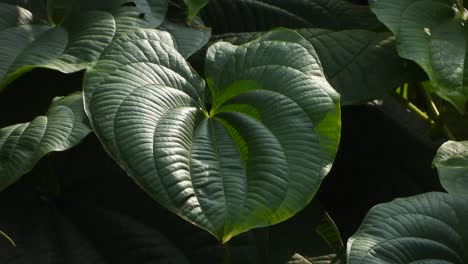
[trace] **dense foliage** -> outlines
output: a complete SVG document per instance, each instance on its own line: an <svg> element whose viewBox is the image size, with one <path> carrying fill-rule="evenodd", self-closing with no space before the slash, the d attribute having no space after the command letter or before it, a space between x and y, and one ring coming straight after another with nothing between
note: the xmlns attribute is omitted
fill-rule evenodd
<svg viewBox="0 0 468 264"><path fill-rule="evenodd" d="M28 217L13 225L0 220L0 254L1 263L26 263L34 261L77 263L368 263L466 263L468 259L468 143L466 109L468 92L465 63L468 46L468 34L465 25L468 13L462 0L372 0L368 4L345 0L109 0L105 1L75 0L0 0L0 98L19 86L31 74L46 69L59 72L49 81L59 83L61 78L72 76L71 89L59 88L46 113L29 121L5 117L14 110L3 106L0 133L0 192L14 197L19 207L0 202L5 207L0 218L16 217L20 207L39 213L36 221L47 223L37 230L16 229L11 226L35 226ZM343 243L337 227L321 202L314 198L332 167L338 151L353 153L353 149L341 150L343 107L384 102L389 98L427 124L434 139L445 141L432 161L444 189L421 186L417 195L393 200L375 206L368 213L356 233ZM54 231L64 243L59 254L42 233L42 229ZM107 177L82 181L82 174L102 173L94 164L101 164ZM23 185L32 186L27 196L8 192ZM47 245L41 252L55 252L42 254L30 250L35 243ZM88 195L75 191L77 187L91 190ZM39 83L27 89L49 89ZM26 99L14 97L8 107ZM38 192L43 202L33 199Z"/></svg>

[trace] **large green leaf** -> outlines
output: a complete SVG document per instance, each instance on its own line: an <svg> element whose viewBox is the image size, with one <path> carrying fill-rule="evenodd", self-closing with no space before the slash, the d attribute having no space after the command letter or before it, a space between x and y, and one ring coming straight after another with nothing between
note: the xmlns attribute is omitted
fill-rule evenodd
<svg viewBox="0 0 468 264"><path fill-rule="evenodd" d="M161 4L165 3L167 9L167 1L130 1L131 5L126 5L124 1L103 1L100 5L96 4L94 10L86 9L86 1L80 3L81 5L68 14L63 24L56 26L35 23L33 16L28 10L17 6L0 3L0 46L0 91L10 82L25 72L37 67L43 67L69 73L81 70L93 64L116 35L127 33L141 27L154 27L161 23L166 10Z"/></svg>
<svg viewBox="0 0 468 264"><path fill-rule="evenodd" d="M237 47L228 43L217 43L209 48L206 60L206 75L212 102L204 102L205 83L189 66L180 54L165 41L167 33L156 31L138 31L113 42L97 64L86 72L84 86L86 111L97 134L109 153L146 192L165 207L189 221L207 230L223 242L254 227L270 225L285 220L303 208L311 200L331 166L337 149L340 132L340 115L337 94L327 82L312 46L294 31L278 30L269 33L257 40Z"/></svg>
<svg viewBox="0 0 468 264"><path fill-rule="evenodd" d="M344 29L376 29L381 25L374 15L370 10L368 6L357 5L345 0L237 0L211 0L200 13L204 22L213 29L213 34L218 34L234 32L243 32L266 31L277 27L298 28L322 28L335 30Z"/></svg>
<svg viewBox="0 0 468 264"><path fill-rule="evenodd" d="M366 264L386 263L390 264L425 263L463 264L468 262L468 200L450 194L433 192L406 198L400 198L388 203L378 205L371 209L365 218L358 231L348 241L348 263L353 264L357 263Z"/></svg>
<svg viewBox="0 0 468 264"><path fill-rule="evenodd" d="M49 152L66 150L80 143L83 138L91 132L87 124L87 119L84 113L81 93L76 93L66 97L58 97L54 99L46 115L35 118L32 122L14 125L0 129L0 191L17 181L21 176L30 171L41 158Z"/></svg>
<svg viewBox="0 0 468 264"><path fill-rule="evenodd" d="M423 76L416 65L404 59L400 58L396 51L394 37L389 33L379 33L363 30L352 30L334 31L319 29L299 29L298 32L313 45L319 57L328 81L341 95L341 104L346 105L364 103L383 96L389 90L408 82L421 80ZM213 36L213 41L221 40L230 42L234 44L241 44L256 38L262 34L260 31L250 33L232 33Z"/></svg>
<svg viewBox="0 0 468 264"><path fill-rule="evenodd" d="M455 141L448 141L441 146L437 152L433 161L433 165L437 168L442 186L451 194L460 195L468 199L468 141L457 142Z"/></svg>
<svg viewBox="0 0 468 264"><path fill-rule="evenodd" d="M466 62L468 43L468 32L465 26L465 21L467 17L467 11L461 6L457 6L454 0L371 0L371 7L378 17L396 36L398 40L398 49L401 56L415 61L427 72L438 95L452 103L460 112L464 112L468 96L468 83Z"/></svg>

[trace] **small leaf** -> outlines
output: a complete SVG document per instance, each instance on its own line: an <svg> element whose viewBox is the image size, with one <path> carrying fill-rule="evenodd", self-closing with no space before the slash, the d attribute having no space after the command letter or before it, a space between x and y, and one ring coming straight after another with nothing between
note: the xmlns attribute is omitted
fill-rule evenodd
<svg viewBox="0 0 468 264"><path fill-rule="evenodd" d="M14 125L0 129L0 191L17 181L21 176L30 171L41 158L49 152L66 150L80 143L83 138L91 132L91 130L86 123L87 121L84 112L81 93L76 93L65 97L58 97L54 99L46 115L35 118L32 122Z"/></svg>
<svg viewBox="0 0 468 264"><path fill-rule="evenodd" d="M128 35L112 43L95 66L86 72L84 85L85 107L94 129L107 150L126 172L152 197L162 205L192 223L208 231L224 243L236 235L256 227L265 226L283 221L304 208L314 195L330 168L338 146L340 131L340 112L338 95L327 82L312 46L294 31L278 30L270 32L258 40L239 46L219 42L209 48L206 60L207 92L204 83L171 44L163 40L168 38L165 32L147 30ZM207 110L204 92L211 93L211 110Z"/></svg>
<svg viewBox="0 0 468 264"><path fill-rule="evenodd" d="M468 200L445 193L432 192L406 198L397 199L391 202L378 205L372 208L363 221L359 229L348 241L347 256L349 264L358 263L362 264L389 263L395 264L418 263L445 263L462 264L468 262L468 206Z"/></svg>
<svg viewBox="0 0 468 264"><path fill-rule="evenodd" d="M187 19L190 23L193 20L198 13L209 1L210 0L184 0L185 3L188 8L188 14Z"/></svg>
<svg viewBox="0 0 468 264"><path fill-rule="evenodd" d="M468 141L463 141L459 142L453 141L447 141L439 148L433 161L433 165L437 168L442 186L451 194L458 195L468 198Z"/></svg>
<svg viewBox="0 0 468 264"><path fill-rule="evenodd" d="M411 59L420 65L428 75L438 95L451 103L461 112L465 112L465 105L468 99L468 82L465 63L467 55L468 43L468 33L465 24L467 10L457 7L452 0L426 0L422 1L402 0L371 0L370 4L372 9L380 20L396 35L399 54L404 58Z"/></svg>

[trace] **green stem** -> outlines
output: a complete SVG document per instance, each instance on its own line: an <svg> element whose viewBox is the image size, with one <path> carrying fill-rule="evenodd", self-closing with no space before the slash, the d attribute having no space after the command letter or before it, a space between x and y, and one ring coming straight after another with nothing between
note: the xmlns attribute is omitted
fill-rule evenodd
<svg viewBox="0 0 468 264"><path fill-rule="evenodd" d="M1 230L0 231L0 235L1 235L7 239L15 248L16 246L16 245L14 241L5 233Z"/></svg>
<svg viewBox="0 0 468 264"><path fill-rule="evenodd" d="M425 88L421 83L417 83L416 85L420 90L422 93L426 104L429 110L429 114L430 114L432 119L437 123L439 123L443 134L449 139L452 140L457 140L451 131L443 121L440 117L440 112L437 107L430 93Z"/></svg>
<svg viewBox="0 0 468 264"><path fill-rule="evenodd" d="M440 113L435 104L432 97L425 87L420 83L416 83L415 85L421 92L423 96L425 102L429 110L429 113L434 120L438 120L439 118Z"/></svg>
<svg viewBox="0 0 468 264"><path fill-rule="evenodd" d="M431 125L433 125L435 122L431 119L429 117L426 113L421 110L415 105L410 102L406 99L404 98L400 95L396 93L393 93L394 97L398 100L406 107L411 111L421 118L423 120Z"/></svg>
<svg viewBox="0 0 468 264"><path fill-rule="evenodd" d="M230 254L228 249L225 245L221 245L223 249L223 264L229 264L231 263L230 258Z"/></svg>

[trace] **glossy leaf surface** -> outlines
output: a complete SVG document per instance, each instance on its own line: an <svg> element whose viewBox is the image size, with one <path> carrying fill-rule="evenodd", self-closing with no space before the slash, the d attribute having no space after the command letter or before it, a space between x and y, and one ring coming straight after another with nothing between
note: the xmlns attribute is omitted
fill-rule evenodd
<svg viewBox="0 0 468 264"><path fill-rule="evenodd" d="M273 31L254 41L240 46L224 43L217 43L209 48L206 60L207 92L204 82L190 67L170 43L168 34L159 30L136 31L113 42L101 59L85 76L85 107L94 129L107 150L120 165L148 194L165 207L187 220L207 230L224 243L237 234L255 227L266 226L285 220L303 208L311 200L331 166L338 146L340 127L339 97L326 80L313 47L295 32L286 30ZM210 93L212 102L204 102L206 92Z"/></svg>

